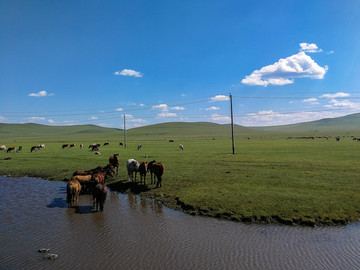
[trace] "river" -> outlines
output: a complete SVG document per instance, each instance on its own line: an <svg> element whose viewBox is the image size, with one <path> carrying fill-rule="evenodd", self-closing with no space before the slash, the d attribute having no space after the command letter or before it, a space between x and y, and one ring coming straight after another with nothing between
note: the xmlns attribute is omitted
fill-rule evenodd
<svg viewBox="0 0 360 270"><path fill-rule="evenodd" d="M66 183L49 181L35 178L16 178L0 177L0 269L223 269L360 269L360 223L354 223L346 226L328 227L294 227L282 225L268 225L246 224L205 217L192 216L168 208L153 200L143 199L137 195L131 195L110 191L103 212L93 212L91 196L81 195L78 206L68 209L66 202ZM50 249L50 253L57 254L57 259L53 260L44 259L45 254L37 252L42 248Z"/></svg>

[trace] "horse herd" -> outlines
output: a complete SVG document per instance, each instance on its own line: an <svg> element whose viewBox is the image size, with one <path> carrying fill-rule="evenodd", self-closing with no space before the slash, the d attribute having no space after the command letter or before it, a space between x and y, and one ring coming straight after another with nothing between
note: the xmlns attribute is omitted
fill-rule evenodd
<svg viewBox="0 0 360 270"><path fill-rule="evenodd" d="M67 184L67 199L68 207L72 206L79 198L80 192L94 195L93 196L93 206L96 211L103 211L104 205L108 191L105 181L108 175L114 176L116 168L116 175L118 175L119 159L119 154L115 154L109 158L109 164L104 167L99 166L96 168L85 171L75 171L71 179ZM136 184L136 176L139 171L140 177L140 184L142 183L146 184L146 176L147 172L150 172L151 178L151 184L155 183L155 176L157 180L156 187L157 188L162 186L162 179L165 169L164 165L155 161L147 162L139 162L134 159L128 159L126 164L128 175L128 180L135 181Z"/></svg>

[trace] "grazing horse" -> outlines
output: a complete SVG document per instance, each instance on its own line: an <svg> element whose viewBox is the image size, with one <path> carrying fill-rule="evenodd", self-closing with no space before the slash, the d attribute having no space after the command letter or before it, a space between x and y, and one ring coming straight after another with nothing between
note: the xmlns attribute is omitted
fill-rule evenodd
<svg viewBox="0 0 360 270"><path fill-rule="evenodd" d="M81 186L78 180L76 179L72 179L74 180L70 180L67 184L67 199L68 207L73 205L73 203L79 199L79 195L81 190Z"/></svg>
<svg viewBox="0 0 360 270"><path fill-rule="evenodd" d="M118 175L119 161L119 154L115 154L112 156L110 156L109 161L109 165L114 166L112 167L116 168L116 175Z"/></svg>
<svg viewBox="0 0 360 270"><path fill-rule="evenodd" d="M140 163L134 159L128 159L126 164L128 173L128 180L134 181L132 180L134 179L133 175L135 172L135 184L136 182L136 175L139 170Z"/></svg>
<svg viewBox="0 0 360 270"><path fill-rule="evenodd" d="M96 173L92 175L92 181L95 181L97 185L99 183L104 184L106 179L108 175L113 176L114 176L114 168L110 165L109 165L103 169L99 172Z"/></svg>
<svg viewBox="0 0 360 270"><path fill-rule="evenodd" d="M23 147L21 146L19 146L18 149L18 151L22 151Z"/></svg>
<svg viewBox="0 0 360 270"><path fill-rule="evenodd" d="M165 168L163 164L162 163L158 163L154 160L148 163L148 170L150 171L151 175L151 183L153 183L152 180L152 174L154 174L156 176L157 180L156 188L161 187L162 185L162 177L165 170ZM154 184L155 182L155 176L154 178Z"/></svg>
<svg viewBox="0 0 360 270"><path fill-rule="evenodd" d="M106 142L102 145L105 146L109 145L109 142Z"/></svg>
<svg viewBox="0 0 360 270"><path fill-rule="evenodd" d="M0 151L6 151L6 146L4 145L0 145Z"/></svg>
<svg viewBox="0 0 360 270"><path fill-rule="evenodd" d="M9 153L11 151L15 151L16 149L16 147L10 147L7 149L7 153Z"/></svg>
<svg viewBox="0 0 360 270"><path fill-rule="evenodd" d="M93 206L94 208L96 204L96 211L103 211L108 191L107 186L99 183L99 184L96 185L93 192Z"/></svg>
<svg viewBox="0 0 360 270"><path fill-rule="evenodd" d="M140 174L140 185L142 182L143 179L144 181L144 185L146 184L145 182L146 178L146 174L148 170L148 162L140 162L139 168L138 170Z"/></svg>

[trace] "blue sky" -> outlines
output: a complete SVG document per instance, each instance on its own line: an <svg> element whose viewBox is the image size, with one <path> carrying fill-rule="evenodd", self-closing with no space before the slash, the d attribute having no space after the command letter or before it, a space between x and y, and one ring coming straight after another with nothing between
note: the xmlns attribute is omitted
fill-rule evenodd
<svg viewBox="0 0 360 270"><path fill-rule="evenodd" d="M0 0L0 88L2 99L0 110L0 123L21 123L32 122L50 125L93 124L108 127L123 128L123 115L126 115L128 128L166 122L178 121L230 123L229 92L233 97L234 123L246 126L278 125L308 121L360 112L360 2L356 0L246 1L225 1L201 0L183 1L109 0L105 1L83 0L42 1Z"/></svg>

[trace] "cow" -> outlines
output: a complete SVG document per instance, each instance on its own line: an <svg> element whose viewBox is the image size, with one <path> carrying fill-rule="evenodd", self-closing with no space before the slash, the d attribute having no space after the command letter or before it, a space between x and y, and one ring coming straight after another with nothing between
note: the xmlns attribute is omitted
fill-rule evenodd
<svg viewBox="0 0 360 270"><path fill-rule="evenodd" d="M179 148L180 150L184 150L184 146L181 144L180 143Z"/></svg>
<svg viewBox="0 0 360 270"><path fill-rule="evenodd" d="M136 175L139 169L140 163L134 159L128 159L126 165L128 173L128 180L134 181L134 178L133 176L135 172L135 184L136 182Z"/></svg>
<svg viewBox="0 0 360 270"><path fill-rule="evenodd" d="M45 144L41 144L39 145L38 146L39 150L40 148L45 149Z"/></svg>
<svg viewBox="0 0 360 270"><path fill-rule="evenodd" d="M76 144L71 144L70 143L69 148L76 147Z"/></svg>
<svg viewBox="0 0 360 270"><path fill-rule="evenodd" d="M141 150L142 149L142 145L140 143L137 147L137 150Z"/></svg>
<svg viewBox="0 0 360 270"><path fill-rule="evenodd" d="M31 152L36 151L37 151L38 147L39 146L32 146L31 148Z"/></svg>
<svg viewBox="0 0 360 270"><path fill-rule="evenodd" d="M6 151L7 149L5 145L0 145L0 151Z"/></svg>
<svg viewBox="0 0 360 270"><path fill-rule="evenodd" d="M69 148L69 144L63 144L62 147L62 149L67 148Z"/></svg>
<svg viewBox="0 0 360 270"><path fill-rule="evenodd" d="M96 185L93 192L93 208L96 205L95 211L103 211L108 191L107 186L99 183L99 184Z"/></svg>
<svg viewBox="0 0 360 270"><path fill-rule="evenodd" d="M123 143L121 142L120 141L119 146L123 146Z"/></svg>
<svg viewBox="0 0 360 270"><path fill-rule="evenodd" d="M114 155L109 157L109 165L114 166L112 167L116 168L116 175L118 175L119 161L119 154L114 154Z"/></svg>
<svg viewBox="0 0 360 270"><path fill-rule="evenodd" d="M105 146L109 145L109 142L106 142L102 145Z"/></svg>
<svg viewBox="0 0 360 270"><path fill-rule="evenodd" d="M174 140L173 139L169 139L169 142L174 142Z"/></svg>
<svg viewBox="0 0 360 270"><path fill-rule="evenodd" d="M16 151L16 147L10 147L7 149L7 153L11 152L12 151Z"/></svg>
<svg viewBox="0 0 360 270"><path fill-rule="evenodd" d="M139 170L140 176L140 184L142 183L142 179L144 181L144 185L146 184L145 182L146 178L146 174L148 169L148 162L140 162L139 168L138 172Z"/></svg>
<svg viewBox="0 0 360 270"><path fill-rule="evenodd" d="M80 149L83 149L83 144L80 144Z"/></svg>
<svg viewBox="0 0 360 270"><path fill-rule="evenodd" d="M96 153L95 151L95 155L101 155L101 153L97 151Z"/></svg>
<svg viewBox="0 0 360 270"><path fill-rule="evenodd" d="M76 179L72 179L74 180L70 180L67 184L67 199L68 207L72 206L75 201L78 201L79 195L81 190L81 186L79 181Z"/></svg>
<svg viewBox="0 0 360 270"><path fill-rule="evenodd" d="M23 149L22 145L21 147L20 145L18 148L18 151L22 151Z"/></svg>
<svg viewBox="0 0 360 270"><path fill-rule="evenodd" d="M165 170L165 168L163 164L162 163L158 163L154 160L148 163L148 170L150 171L151 175L151 184L152 182L152 174L154 174L155 175L157 179L156 188L161 187L162 185L162 177ZM154 178L154 184L155 182L155 176Z"/></svg>

